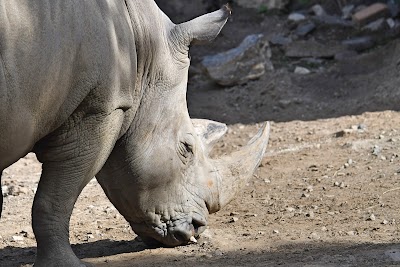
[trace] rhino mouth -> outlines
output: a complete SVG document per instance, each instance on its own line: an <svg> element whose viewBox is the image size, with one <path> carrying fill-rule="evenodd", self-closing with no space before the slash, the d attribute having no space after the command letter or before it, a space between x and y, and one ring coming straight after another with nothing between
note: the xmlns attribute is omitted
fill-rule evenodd
<svg viewBox="0 0 400 267"><path fill-rule="evenodd" d="M173 247L187 244L193 241L193 238L198 238L202 232L204 232L207 224L205 220L200 218L188 218L176 220L166 221L160 224L155 224L137 223L129 222L133 230L142 240L146 244L152 247Z"/></svg>

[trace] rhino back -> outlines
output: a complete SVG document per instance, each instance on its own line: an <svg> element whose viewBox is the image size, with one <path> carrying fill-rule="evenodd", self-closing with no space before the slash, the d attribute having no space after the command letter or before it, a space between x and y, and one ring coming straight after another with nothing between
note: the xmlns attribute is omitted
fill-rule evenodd
<svg viewBox="0 0 400 267"><path fill-rule="evenodd" d="M31 149L35 142L53 131L64 123L79 106L84 105L85 112L110 112L118 108L130 109L134 106L135 96L134 88L135 80L136 56L133 33L130 18L123 1L39 0L18 0L8 1L0 0L0 137L0 157L18 158Z"/></svg>

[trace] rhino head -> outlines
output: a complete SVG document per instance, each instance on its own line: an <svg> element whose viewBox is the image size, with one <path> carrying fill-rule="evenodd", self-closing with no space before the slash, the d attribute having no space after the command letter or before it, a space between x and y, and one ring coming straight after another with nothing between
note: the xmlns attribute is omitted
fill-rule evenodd
<svg viewBox="0 0 400 267"><path fill-rule="evenodd" d="M204 230L207 224L208 215L219 210L226 205L253 174L264 154L268 142L269 125L265 124L247 146L236 152L217 158L212 158L208 155L216 142L223 136L227 129L225 124L211 121L190 119L186 101L189 60L188 52L190 43L211 40L216 37L227 20L231 10L226 6L215 12L210 13L183 24L175 25L161 12L161 16L164 21L160 26L151 28L154 34L143 34L151 40L137 41L138 53L138 75L136 83L141 89L140 102L128 130L119 140L105 165L96 177L110 200L130 224L133 230L147 243L160 243L167 246L175 246L187 243Z"/></svg>

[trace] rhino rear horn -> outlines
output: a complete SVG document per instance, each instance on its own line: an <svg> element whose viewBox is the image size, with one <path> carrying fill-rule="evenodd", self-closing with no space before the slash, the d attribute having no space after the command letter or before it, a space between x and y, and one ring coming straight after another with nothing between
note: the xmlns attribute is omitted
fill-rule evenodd
<svg viewBox="0 0 400 267"><path fill-rule="evenodd" d="M191 119L193 125L198 136L201 138L204 149L207 154L211 151L215 143L222 138L227 131L227 127L226 124L213 121L204 119Z"/></svg>
<svg viewBox="0 0 400 267"><path fill-rule="evenodd" d="M192 44L202 43L209 42L216 38L227 21L231 13L231 10L228 4L226 4L220 9L214 12L203 15L187 22L176 25L174 30L176 34L182 38L185 45L188 46Z"/></svg>

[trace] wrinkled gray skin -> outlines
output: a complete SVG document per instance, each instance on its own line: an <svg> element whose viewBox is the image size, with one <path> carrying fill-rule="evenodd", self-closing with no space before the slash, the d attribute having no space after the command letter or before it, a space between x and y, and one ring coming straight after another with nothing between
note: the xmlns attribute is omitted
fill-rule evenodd
<svg viewBox="0 0 400 267"><path fill-rule="evenodd" d="M189 63L188 48L191 43L209 41L216 37L231 13L227 7L179 25L173 24L151 0L132 1L30 0L0 0L0 172L30 151L34 151L44 166L33 206L32 215L33 227L38 246L35 266L84 266L71 250L69 242L69 221L75 201L88 181L95 176L112 202L131 225L134 231L147 242L174 246L188 243L191 237L199 235L207 224L207 216L227 204L256 169L265 151L270 127L266 124L248 146L237 152L217 159L210 158L208 154L214 144L227 131L224 124L203 120L190 120L186 104L186 87Z"/></svg>

